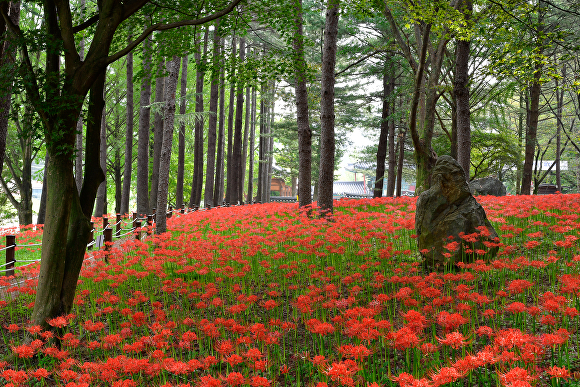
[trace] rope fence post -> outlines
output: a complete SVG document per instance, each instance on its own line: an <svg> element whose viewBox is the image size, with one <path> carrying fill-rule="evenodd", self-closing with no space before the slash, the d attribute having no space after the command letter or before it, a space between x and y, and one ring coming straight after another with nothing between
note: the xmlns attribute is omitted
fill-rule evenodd
<svg viewBox="0 0 580 387"><path fill-rule="evenodd" d="M121 214L117 213L119 214L116 214L116 237L119 237L121 233Z"/></svg>
<svg viewBox="0 0 580 387"><path fill-rule="evenodd" d="M108 217L103 217L102 220L102 227L104 231L107 227L109 222L108 221Z"/></svg>
<svg viewBox="0 0 580 387"><path fill-rule="evenodd" d="M137 240L141 240L141 231L137 229L140 229L141 227L141 221L140 221L136 219L133 222L133 223L135 230L135 239Z"/></svg>
<svg viewBox="0 0 580 387"><path fill-rule="evenodd" d="M166 215L167 220L168 219L172 217L173 213L173 207L171 206L169 206L169 209Z"/></svg>
<svg viewBox="0 0 580 387"><path fill-rule="evenodd" d="M105 258L105 262L108 263L108 256L110 252L110 247L107 243L112 241L112 232L113 232L112 228L107 227L103 232L104 238L104 244Z"/></svg>
<svg viewBox="0 0 580 387"><path fill-rule="evenodd" d="M6 235L6 276L14 276L15 254L16 237L13 235Z"/></svg>
<svg viewBox="0 0 580 387"><path fill-rule="evenodd" d="M148 227L147 231L147 235L150 236L151 236L152 231L152 227L153 219L154 215L147 215L147 227Z"/></svg>
<svg viewBox="0 0 580 387"><path fill-rule="evenodd" d="M93 246L92 247L92 243L94 240L94 222L90 221L92 222L89 222L90 228L91 229L90 234L89 245L87 248L88 250L92 250Z"/></svg>
<svg viewBox="0 0 580 387"><path fill-rule="evenodd" d="M156 222L156 210L155 206L152 210L152 221L155 222Z"/></svg>
<svg viewBox="0 0 580 387"><path fill-rule="evenodd" d="M184 214L185 212L185 204L182 204L181 210L181 214Z"/></svg>

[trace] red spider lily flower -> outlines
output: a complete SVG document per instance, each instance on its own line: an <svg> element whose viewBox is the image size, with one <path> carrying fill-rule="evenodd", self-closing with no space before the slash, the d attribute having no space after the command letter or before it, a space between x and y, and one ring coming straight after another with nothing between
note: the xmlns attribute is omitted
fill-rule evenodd
<svg viewBox="0 0 580 387"><path fill-rule="evenodd" d="M62 328L68 325L69 321L67 320L65 316L60 316L55 318L47 320L47 323L51 326L58 328Z"/></svg>
<svg viewBox="0 0 580 387"><path fill-rule="evenodd" d="M242 374L238 372L231 372L224 378L222 378L223 382L224 380L228 386L240 386L246 383L245 377Z"/></svg>
<svg viewBox="0 0 580 387"><path fill-rule="evenodd" d="M526 305L520 302L514 302L510 304L508 304L505 308L505 310L509 312L514 314L519 313L523 313L527 311Z"/></svg>
<svg viewBox="0 0 580 387"><path fill-rule="evenodd" d="M400 376L394 377L390 377L391 380L399 384L400 387L408 387L412 385L415 381L415 378L411 374L404 372L399 375Z"/></svg>
<svg viewBox="0 0 580 387"><path fill-rule="evenodd" d="M528 370L518 367L516 367L503 374L499 373L500 382L504 385L508 385L513 383L517 381L530 382L536 379L537 377L533 375L528 374Z"/></svg>
<svg viewBox="0 0 580 387"><path fill-rule="evenodd" d="M459 349L470 343L469 342L465 340L467 339L461 333L457 332L452 332L446 334L445 338L437 338L437 341L442 344L445 345L449 346L455 349Z"/></svg>
<svg viewBox="0 0 580 387"><path fill-rule="evenodd" d="M11 333L12 333L16 332L20 330L20 327L16 324L11 324L7 326L3 326Z"/></svg>
<svg viewBox="0 0 580 387"><path fill-rule="evenodd" d="M399 330L388 334L387 337L393 340L395 348L401 350L409 348L413 348L418 346L421 340L417 336L414 331L407 327L404 327Z"/></svg>
<svg viewBox="0 0 580 387"><path fill-rule="evenodd" d="M553 366L547 369L546 368L546 373L552 377L550 378L562 379L566 380L571 377L570 371L563 367Z"/></svg>
<svg viewBox="0 0 580 387"><path fill-rule="evenodd" d="M279 368L281 374L285 374L289 373L289 369L287 365L286 364L282 364L284 365L280 366L280 370Z"/></svg>
<svg viewBox="0 0 580 387"><path fill-rule="evenodd" d="M30 372L30 375L36 379L39 380L46 378L50 375L50 372L43 368L39 368L34 371L35 372Z"/></svg>
<svg viewBox="0 0 580 387"><path fill-rule="evenodd" d="M41 326L34 325L36 326L30 326L25 329L30 333L30 334L35 335L43 331Z"/></svg>
<svg viewBox="0 0 580 387"><path fill-rule="evenodd" d="M243 363L244 360L243 359L240 355L234 354L226 358L226 360L232 367L238 364Z"/></svg>
<svg viewBox="0 0 580 387"><path fill-rule="evenodd" d="M197 384L197 387L221 387L221 383L220 379L217 379L209 375L205 375L207 376L202 376Z"/></svg>
<svg viewBox="0 0 580 387"><path fill-rule="evenodd" d="M309 359L314 365L319 366L326 366L326 363L327 361L323 355L317 355L310 359Z"/></svg>
<svg viewBox="0 0 580 387"><path fill-rule="evenodd" d="M221 354L225 356L227 356L231 354L234 350L234 346L230 340L226 340L218 343L215 347L216 351Z"/></svg>
<svg viewBox="0 0 580 387"><path fill-rule="evenodd" d="M450 331L457 328L462 325L467 323L469 321L460 314L456 313L451 314L446 311L441 311L437 316L437 323L441 326L447 331Z"/></svg>
<svg viewBox="0 0 580 387"><path fill-rule="evenodd" d="M449 383L451 383L463 377L463 374L453 367L442 367L438 373L431 375L431 379L434 386L440 386Z"/></svg>
<svg viewBox="0 0 580 387"><path fill-rule="evenodd" d="M427 323L427 319L420 313L414 310L410 310L405 314L402 315L407 322L406 326L411 329L415 332L419 332L423 330Z"/></svg>
<svg viewBox="0 0 580 387"><path fill-rule="evenodd" d="M340 362L334 363L325 371L322 372L327 375L334 381L338 381L343 384L350 385L353 383L352 377L359 369L358 365L353 360L347 360Z"/></svg>
<svg viewBox="0 0 580 387"><path fill-rule="evenodd" d="M32 358L34 355L35 351L33 347L26 345L19 345L21 346L12 347L12 351L20 358Z"/></svg>
<svg viewBox="0 0 580 387"><path fill-rule="evenodd" d="M259 376L253 376L250 382L250 385L253 387L269 387L271 382L266 379L266 378Z"/></svg>
<svg viewBox="0 0 580 387"><path fill-rule="evenodd" d="M24 371L17 371L9 369L4 371L0 374L0 376L1 376L8 381L12 383L16 386L19 386L25 383L28 379L28 374Z"/></svg>
<svg viewBox="0 0 580 387"><path fill-rule="evenodd" d="M438 346L432 343L426 342L428 343L423 343L420 347L420 349L423 354L423 355L432 354L438 351Z"/></svg>

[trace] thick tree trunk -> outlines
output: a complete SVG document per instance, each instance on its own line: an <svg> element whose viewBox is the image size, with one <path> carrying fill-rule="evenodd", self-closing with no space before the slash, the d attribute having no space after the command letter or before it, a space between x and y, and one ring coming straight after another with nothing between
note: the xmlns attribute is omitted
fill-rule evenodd
<svg viewBox="0 0 580 387"><path fill-rule="evenodd" d="M251 98L252 102L251 113L251 129L249 141L249 160L248 183L248 196L247 198L248 202L253 203L254 199L253 193L254 189L254 166L255 144L256 115L256 106L257 100L256 91L255 87L252 87Z"/></svg>
<svg viewBox="0 0 580 387"><path fill-rule="evenodd" d="M194 169L192 187L190 202L190 206L200 206L202 193L203 183L204 151L204 123L202 119L197 119L195 125L194 161ZM197 70L196 75L196 104L195 111L200 115L204 112L204 101L203 92L205 73L205 61L207 50L208 33L210 29L206 28L204 33L203 58L201 51L201 43L195 54Z"/></svg>
<svg viewBox="0 0 580 387"><path fill-rule="evenodd" d="M129 202L131 190L131 175L133 164L133 150L134 127L133 123L134 115L134 102L133 79L133 56L131 52L127 56L127 92L126 96L127 106L127 116L126 129L124 161L124 168L122 192L120 211L121 214L129 214Z"/></svg>
<svg viewBox="0 0 580 387"><path fill-rule="evenodd" d="M311 190L312 176L312 132L309 122L308 91L307 93L306 76L307 66L304 55L303 9L302 4L302 0L296 0L296 7L295 18L296 28L293 42L295 59L295 84L296 106L299 153L298 200L300 208L312 205L312 194Z"/></svg>
<svg viewBox="0 0 580 387"><path fill-rule="evenodd" d="M457 160L464 170L466 176L466 180L470 181L471 132L470 125L470 94L468 82L469 80L469 69L468 65L469 61L470 45L470 40L458 40L456 47L456 54L454 92L456 101L457 143ZM462 10L466 21L469 21L472 10L472 5L471 0L464 0Z"/></svg>
<svg viewBox="0 0 580 387"><path fill-rule="evenodd" d="M334 161L335 153L335 136L334 123L335 119L334 104L334 89L335 79L334 75L335 69L337 43L339 10L340 0L328 0L326 15L326 19L322 65L321 102L321 127L320 150L319 185L318 207L320 208L320 216L325 217L333 213L333 187L335 163Z"/></svg>
<svg viewBox="0 0 580 387"><path fill-rule="evenodd" d="M231 58L232 61L230 87L229 100L228 125L228 133L227 156L226 160L227 168L227 173L226 178L227 182L225 198L226 203L231 203L233 200L232 189L233 187L231 183L233 179L233 145L234 115L235 89L235 76L236 40L235 35L232 39L232 49Z"/></svg>
<svg viewBox="0 0 580 387"><path fill-rule="evenodd" d="M3 90L0 91L0 176L4 166L4 162L9 116L11 106L13 82L16 71L13 67L15 63L16 47L16 40L14 34L10 31L6 31L6 39L0 39L0 79L3 85ZM12 23L18 26L20 18L20 1L13 1L9 3L5 2L0 5L8 10L8 14ZM6 30L6 25L3 18L0 16L1 21L0 28L0 35L3 35Z"/></svg>
<svg viewBox="0 0 580 387"><path fill-rule="evenodd" d="M163 135L163 114L159 111L154 114L153 137L153 161L151 175L151 179L149 201L149 208L151 212L156 206L158 193L157 192L159 184L158 177L159 179L159 167L161 150ZM164 95L165 85L165 78L160 76L156 79L155 96L155 102L158 107L164 103L166 96ZM159 73L165 72L165 64L163 59L159 68Z"/></svg>
<svg viewBox="0 0 580 387"><path fill-rule="evenodd" d="M77 124L76 144L75 167L75 179L77 187L79 194L82 187L82 176L83 154L83 116L84 115L80 114ZM85 43L84 38L81 38L79 45L79 56L82 61L84 59ZM85 12L85 0L81 0L80 2L81 16L81 20L84 16Z"/></svg>
<svg viewBox="0 0 580 387"><path fill-rule="evenodd" d="M143 55L143 60L142 64L144 73L141 86L140 99L139 133L138 137L137 176L137 212L141 217L149 213L149 197L148 193L149 169L149 136L150 114L151 84L151 60L152 55L151 44L151 39L144 40Z"/></svg>
<svg viewBox="0 0 580 387"><path fill-rule="evenodd" d="M383 95L382 114L380 128L380 133L377 153L376 158L377 163L376 167L375 184L373 195L374 198L378 198L382 197L385 177L385 167L387 152L389 126L390 106L393 104L390 102L393 86L391 82L391 77L386 68L385 67L383 77Z"/></svg>
<svg viewBox="0 0 580 387"><path fill-rule="evenodd" d="M184 194L185 144L185 122L182 121L179 128L178 139L178 159L176 185L176 201L175 205L178 209L182 207ZM182 70L180 86L180 94L181 98L180 105L180 115L185 115L186 111L187 80L188 64L188 54L185 54L182 60Z"/></svg>
<svg viewBox="0 0 580 387"><path fill-rule="evenodd" d="M222 204L224 197L224 159L225 137L225 77L224 73L225 69L222 62L220 69L220 82L219 89L220 87L219 108L219 131L217 139L216 170L215 186L214 191L213 202L215 206ZM224 39L222 38L219 46L223 49L224 45Z"/></svg>
<svg viewBox="0 0 580 387"><path fill-rule="evenodd" d="M541 93L541 85L540 80L542 71L541 70L541 65L537 65L535 74L534 75L534 81L529 89L529 109L527 109L527 123L525 143L525 157L522 178L521 195L531 195L531 186L533 171L534 153L536 142L539 114L539 101Z"/></svg>
<svg viewBox="0 0 580 387"><path fill-rule="evenodd" d="M220 50L220 37L217 32L219 27L219 20L215 25L213 40L213 48L212 69L210 91L209 113L208 130L208 144L205 187L204 194L204 202L206 206L215 206L219 204L215 199L214 191L216 155L216 133L218 116L217 116L219 93L220 70L219 66Z"/></svg>
<svg viewBox="0 0 580 387"><path fill-rule="evenodd" d="M167 212L168 192L169 174L172 146L176 105L176 94L181 57L174 56L172 61L167 62L167 69L169 74L166 80L166 100L164 108L164 120L162 140L162 145L160 155L158 189L158 194L156 206L156 235L164 233L167 229L166 220Z"/></svg>
<svg viewBox="0 0 580 387"><path fill-rule="evenodd" d="M242 134L243 116L244 102L243 85L242 81L237 83L236 100L236 109L232 156L232 167L231 195L230 199L236 204L243 201L241 186L242 160ZM239 62L241 66L245 59L245 38L241 38L239 45ZM230 181L228 181L228 190L230 185Z"/></svg>
<svg viewBox="0 0 580 387"><path fill-rule="evenodd" d="M100 122L101 126L100 131L100 153L100 167L104 174L105 178L99 186L95 205L94 216L97 217L101 217L106 213L107 203L106 205L107 197L107 182L106 178L107 172L107 167L106 163L107 159L107 137L106 135L107 129L105 111L104 107L102 113Z"/></svg>

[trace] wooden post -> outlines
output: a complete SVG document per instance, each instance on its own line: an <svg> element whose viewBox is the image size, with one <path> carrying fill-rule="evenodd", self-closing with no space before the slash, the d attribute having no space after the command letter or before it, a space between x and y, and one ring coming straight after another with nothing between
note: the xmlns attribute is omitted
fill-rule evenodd
<svg viewBox="0 0 580 387"><path fill-rule="evenodd" d="M93 246L93 245L90 244L94 241L94 222L90 221L92 222L89 222L90 228L91 229L90 234L89 245L91 245L87 247L88 250L92 250Z"/></svg>
<svg viewBox="0 0 580 387"><path fill-rule="evenodd" d="M173 213L173 210L170 206L170 208L166 215L166 218L169 219L172 217Z"/></svg>
<svg viewBox="0 0 580 387"><path fill-rule="evenodd" d="M141 221L139 221L135 219L133 223L134 226L136 230L135 232L135 239L137 240L141 240L141 232L140 230L136 231L141 228Z"/></svg>
<svg viewBox="0 0 580 387"><path fill-rule="evenodd" d="M109 222L108 223L108 219L107 217L103 217L102 219L102 223L103 229L104 231L107 227Z"/></svg>
<svg viewBox="0 0 580 387"><path fill-rule="evenodd" d="M147 235L150 236L151 236L152 231L152 227L153 219L154 215L147 215L147 227L148 227L147 231Z"/></svg>
<svg viewBox="0 0 580 387"><path fill-rule="evenodd" d="M6 267L5 276L14 276L15 255L15 251L16 239L14 235L6 235L6 263L7 263Z"/></svg>
<svg viewBox="0 0 580 387"><path fill-rule="evenodd" d="M152 216L151 214L153 222L156 222L156 208L153 208L152 211Z"/></svg>
<svg viewBox="0 0 580 387"><path fill-rule="evenodd" d="M185 204L183 204L182 203L181 214L184 214L185 212Z"/></svg>
<svg viewBox="0 0 580 387"><path fill-rule="evenodd" d="M106 243L108 242L112 242L112 232L113 232L112 228L107 227L103 232L104 236L104 242L105 258L105 262L108 263L108 256L110 252L111 247Z"/></svg>
<svg viewBox="0 0 580 387"><path fill-rule="evenodd" d="M120 236L121 226L121 214L116 214L116 236L118 237Z"/></svg>

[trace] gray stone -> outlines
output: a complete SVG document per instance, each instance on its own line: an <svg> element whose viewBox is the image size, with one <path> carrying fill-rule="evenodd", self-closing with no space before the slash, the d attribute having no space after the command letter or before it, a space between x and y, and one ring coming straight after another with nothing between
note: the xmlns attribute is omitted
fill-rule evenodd
<svg viewBox="0 0 580 387"><path fill-rule="evenodd" d="M417 235L418 247L424 260L424 267L433 270L443 270L445 266L455 268L457 262L471 262L477 259L488 259L496 255L498 248L495 242L499 242L498 235L487 218L484 209L471 194L462 167L451 156L440 156L431 174L431 187L419 196L416 206L415 228ZM445 246L454 241L459 242L457 250L453 251L448 250ZM460 235L473 234L474 242L468 242L462 239ZM477 254L476 250L485 251L485 254ZM484 242L492 245L487 247Z"/></svg>
<svg viewBox="0 0 580 387"><path fill-rule="evenodd" d="M494 177L486 177L473 180L469 182L469 189L473 195L482 195L505 196L506 194L506 188L502 182L498 179Z"/></svg>

